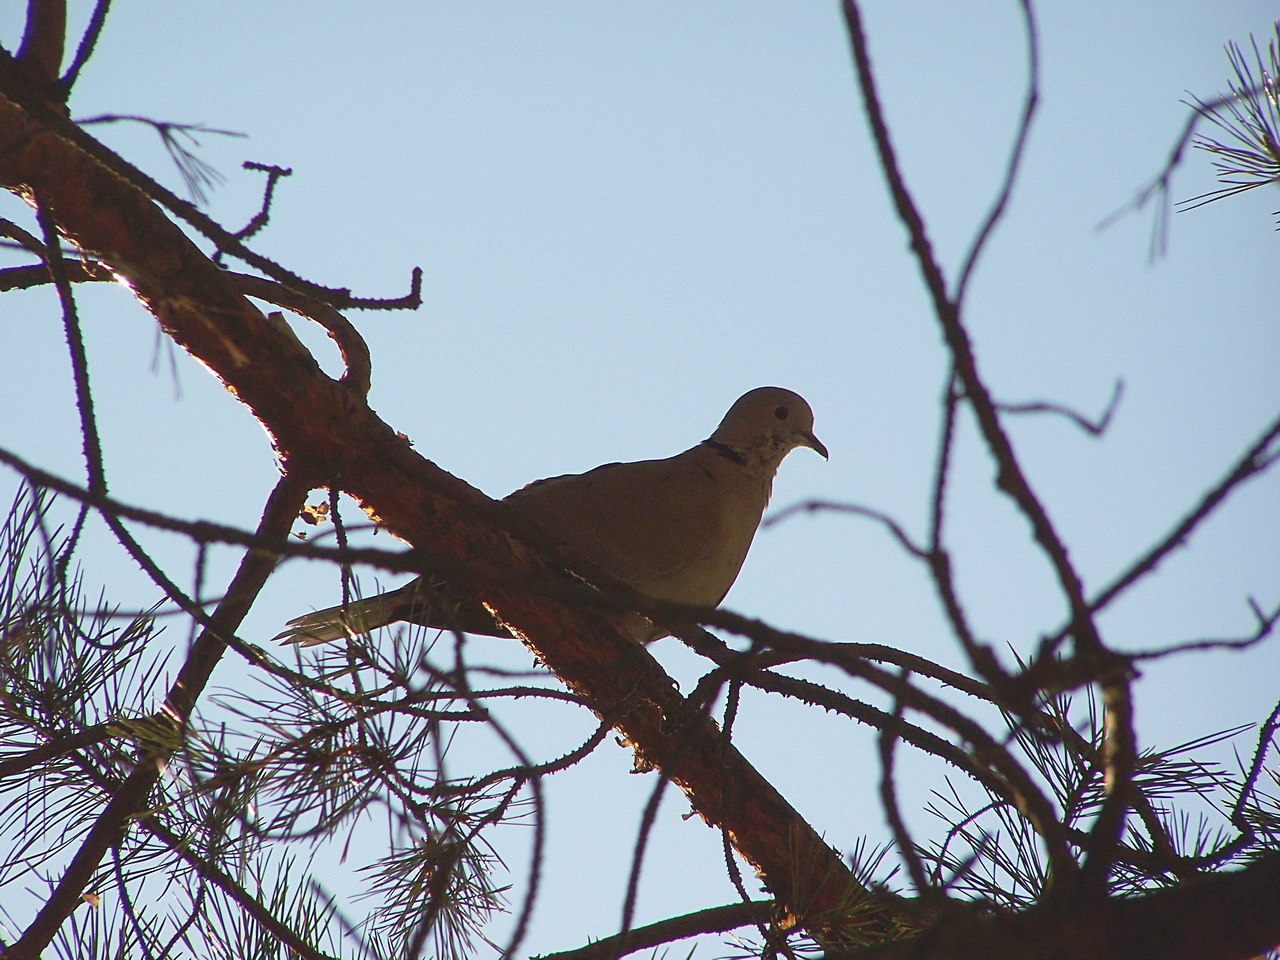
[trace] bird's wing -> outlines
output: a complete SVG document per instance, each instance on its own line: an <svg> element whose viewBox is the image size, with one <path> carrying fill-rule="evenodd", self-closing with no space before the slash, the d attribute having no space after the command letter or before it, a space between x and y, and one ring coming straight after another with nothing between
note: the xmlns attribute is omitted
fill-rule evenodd
<svg viewBox="0 0 1280 960"><path fill-rule="evenodd" d="M702 444L672 458L606 465L582 474L556 477L530 484L507 498L513 509L542 529L570 559L577 557L590 561L607 574L656 599L711 605L718 603L736 578L761 517L768 495L767 484L733 460Z"/></svg>

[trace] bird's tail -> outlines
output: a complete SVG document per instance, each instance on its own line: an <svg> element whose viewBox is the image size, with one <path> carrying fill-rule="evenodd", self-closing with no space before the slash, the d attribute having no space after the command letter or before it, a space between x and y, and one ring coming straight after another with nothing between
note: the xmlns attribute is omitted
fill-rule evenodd
<svg viewBox="0 0 1280 960"><path fill-rule="evenodd" d="M287 629L272 639L307 646L318 645L368 632L395 621L394 611L403 603L396 595L399 590L308 613L288 621Z"/></svg>
<svg viewBox="0 0 1280 960"><path fill-rule="evenodd" d="M450 584L421 577L395 590L306 614L288 621L287 629L272 639L308 647L363 634L397 621L408 621L439 629L499 637L512 636L481 604L461 599Z"/></svg>

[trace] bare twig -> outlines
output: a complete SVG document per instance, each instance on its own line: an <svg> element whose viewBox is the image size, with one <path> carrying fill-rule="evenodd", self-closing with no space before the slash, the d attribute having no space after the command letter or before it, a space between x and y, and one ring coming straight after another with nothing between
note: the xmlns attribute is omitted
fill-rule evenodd
<svg viewBox="0 0 1280 960"><path fill-rule="evenodd" d="M1280 417L1277 417L1235 463L1221 480L1206 492L1197 505L1177 523L1169 533L1155 544L1125 571L1106 586L1089 602L1092 611L1100 611L1140 579L1149 574L1176 548L1182 544L1227 498L1247 480L1263 472L1274 463L1276 454L1271 448L1280 438Z"/></svg>
<svg viewBox="0 0 1280 960"><path fill-rule="evenodd" d="M1214 650L1231 650L1238 651L1248 649L1258 644L1270 636L1280 621L1280 606L1270 612L1265 612L1253 598L1249 598L1247 602L1257 621L1257 626L1250 634L1241 637L1208 639L1183 642L1152 650L1128 652L1127 655L1131 661L1153 660L1190 652L1202 652Z"/></svg>
<svg viewBox="0 0 1280 960"><path fill-rule="evenodd" d="M1268 718L1260 727L1257 744L1253 759L1238 798L1232 809L1231 818L1243 836L1252 837L1253 831L1244 814L1244 809L1253 794L1264 767L1265 759L1274 745L1274 739L1280 727L1280 701L1273 708Z"/></svg>
<svg viewBox="0 0 1280 960"><path fill-rule="evenodd" d="M880 730L879 747L881 762L880 792L881 802L893 834L900 858L905 862L917 895L922 897L928 895L931 890L925 869L907 827L899 805L894 772L895 749L900 737L904 699L895 691L891 721ZM909 675L904 671L898 675L904 688L909 681Z"/></svg>
<svg viewBox="0 0 1280 960"><path fill-rule="evenodd" d="M420 305L421 272L416 270L409 295L394 299L353 298L350 289L329 287L309 281L249 248L227 229L101 144L49 104L45 99L7 58L0 56L0 88L10 100L41 124L57 132L58 136L93 158L117 176L128 182L212 241L218 247L281 283L328 303L338 309L349 307L364 309L412 309Z"/></svg>
<svg viewBox="0 0 1280 960"><path fill-rule="evenodd" d="M902 526L891 516L875 509L855 504L847 504L816 500L810 500L793 505L773 514L763 522L762 526L767 527L782 522L799 513L835 512L852 514L874 520L886 528L905 551L918 559L923 559L927 556L924 549L915 544Z"/></svg>
<svg viewBox="0 0 1280 960"><path fill-rule="evenodd" d="M44 260L58 294L71 365L81 432L81 439L89 492L103 496L107 490L101 444L89 381L88 361L73 292L63 264L57 226L48 207L37 198L37 217L43 236ZM89 510L85 504L79 514L58 564L60 570L65 568L74 552Z"/></svg>
<svg viewBox="0 0 1280 960"><path fill-rule="evenodd" d="M1090 843L1080 874L1081 889L1085 896L1101 898L1106 895L1107 881L1121 845L1133 790L1133 779L1137 758L1137 746L1134 725L1130 674L1126 666L1116 668L1116 676L1103 677L1099 684L1104 710L1103 745L1104 782L1106 795L1090 832Z"/></svg>
<svg viewBox="0 0 1280 960"><path fill-rule="evenodd" d="M912 249L931 297L967 400L972 405L983 436L999 468L997 484L1017 505L1030 523L1036 542L1041 546L1057 576L1072 614L1072 629L1081 644L1097 648L1101 642L1079 580L1065 548L1042 504L1028 483L1000 420L994 401L978 373L976 357L960 314L960 305L948 296L942 271L934 257L922 217L907 188L894 151L878 94L856 0L846 0L842 3L865 107L883 170L899 216L908 230Z"/></svg>
<svg viewBox="0 0 1280 960"><path fill-rule="evenodd" d="M743 880L741 871L736 858L732 840L727 829L722 826L720 830L722 851L727 874L743 905L748 904L752 902ZM726 741L732 742L734 727L740 707L742 685L740 681L729 681L727 692L722 727ZM771 932L764 918L756 920L757 931L763 944L771 940ZM697 693L705 697L703 702L711 703L720 687L720 682L707 685L715 689L700 689ZM792 952L783 938L783 943L789 956ZM732 798L727 798L727 802L732 802ZM709 675L704 680L712 679Z"/></svg>
<svg viewBox="0 0 1280 960"><path fill-rule="evenodd" d="M1013 414L1036 414L1047 413L1057 415L1068 419L1085 432L1096 437L1101 436L1106 431L1116 412L1123 393L1123 379L1117 379L1110 399L1101 417L1096 420L1090 420L1083 415L1065 406L1053 403L1040 401L1015 404L1009 403L998 403L997 408L1003 412Z"/></svg>
<svg viewBox="0 0 1280 960"><path fill-rule="evenodd" d="M702 934L719 933L749 925L767 923L779 909L775 901L753 901L705 909L631 930L626 934L604 938L574 950L543 955L537 960L611 960L636 952Z"/></svg>
<svg viewBox="0 0 1280 960"><path fill-rule="evenodd" d="M362 397L368 394L371 376L371 360L366 342L352 323L336 309L325 302L276 282L246 274L230 273L237 288L246 295L275 304L307 318L321 326L338 348L346 369L341 379Z"/></svg>
<svg viewBox="0 0 1280 960"><path fill-rule="evenodd" d="M960 394L954 362L948 366L942 400L942 411L932 487L929 538L930 552L937 553L943 549L943 536L946 496L955 432L956 417ZM963 623L957 632L961 635L968 635L972 632Z"/></svg>
<svg viewBox="0 0 1280 960"><path fill-rule="evenodd" d="M1027 67L1028 75L1024 103L1019 123L999 191L972 243L961 268L954 296L957 309L963 304L971 276L979 258L995 228L1003 216L1017 180L1039 98L1039 65L1038 32L1031 0L1021 0L1027 51Z"/></svg>
<svg viewBox="0 0 1280 960"><path fill-rule="evenodd" d="M242 166L246 169L267 173L261 206L259 210L242 229L236 232L235 236L243 241L250 238L266 226L269 220L270 209L274 196L275 189L280 179L292 175L292 169L249 161L245 161ZM214 257L215 261L220 257L220 253Z"/></svg>
<svg viewBox="0 0 1280 960"><path fill-rule="evenodd" d="M71 64L58 82L64 99L68 97L84 66L91 56L103 29L110 6L111 0L97 0L84 34L81 38Z"/></svg>

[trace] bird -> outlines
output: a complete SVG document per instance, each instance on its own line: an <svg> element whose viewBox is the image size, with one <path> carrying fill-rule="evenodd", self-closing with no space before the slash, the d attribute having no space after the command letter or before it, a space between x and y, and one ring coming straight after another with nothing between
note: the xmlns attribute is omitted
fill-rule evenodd
<svg viewBox="0 0 1280 960"><path fill-rule="evenodd" d="M571 565L574 559L587 561L604 574L655 600L711 607L718 606L738 576L771 495L774 477L785 456L803 446L829 460L828 448L815 436L813 410L797 392L769 385L750 390L734 402L709 438L670 458L602 465L586 472L537 480L509 494L504 501L514 513L537 528ZM514 636L483 604L466 598L444 578L426 574L397 589L299 616L273 639L308 646L331 642L401 621L472 634L508 637ZM618 621L619 630L645 644L669 633L637 612Z"/></svg>

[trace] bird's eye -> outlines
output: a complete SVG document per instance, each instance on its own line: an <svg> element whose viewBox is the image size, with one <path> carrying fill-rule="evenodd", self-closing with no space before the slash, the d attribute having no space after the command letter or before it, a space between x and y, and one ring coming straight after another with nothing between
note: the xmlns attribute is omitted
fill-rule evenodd
<svg viewBox="0 0 1280 960"><path fill-rule="evenodd" d="M779 406L775 409L774 414L775 418L779 420L786 420L790 412L786 406Z"/></svg>

